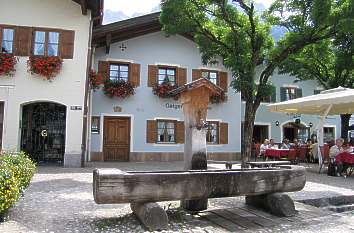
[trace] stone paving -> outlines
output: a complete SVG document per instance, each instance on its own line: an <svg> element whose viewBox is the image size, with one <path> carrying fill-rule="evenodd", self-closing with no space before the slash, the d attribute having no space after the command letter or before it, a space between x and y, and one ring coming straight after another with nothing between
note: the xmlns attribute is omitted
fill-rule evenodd
<svg viewBox="0 0 354 233"><path fill-rule="evenodd" d="M142 232L146 231L132 214L128 204L110 205L98 205L94 203L92 193L92 173L93 167L114 167L124 170L182 170L182 162L165 163L154 163L94 163L83 169L70 169L58 167L40 167L24 196L16 206L9 211L7 221L0 224L0 232L8 233L17 232L56 232L60 233L73 232ZM307 176L308 181L304 190L290 195L296 200L301 200L305 198L318 198L322 196L354 195L354 176L345 179L341 177L329 177L325 174L317 175L315 165L308 169ZM354 232L354 212L328 215L321 218L314 223L306 223L302 220L294 221L287 225L260 230L255 232ZM164 202L160 204L167 210L170 220L168 232L228 232L221 228L186 212L178 208L179 202ZM230 208L244 205L244 197L210 199L209 208ZM212 167L224 167L220 165L212 165Z"/></svg>

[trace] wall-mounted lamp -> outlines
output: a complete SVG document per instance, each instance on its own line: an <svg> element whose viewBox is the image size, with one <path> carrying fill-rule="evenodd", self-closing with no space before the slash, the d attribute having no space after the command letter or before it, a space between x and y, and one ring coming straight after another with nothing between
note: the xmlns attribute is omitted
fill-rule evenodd
<svg viewBox="0 0 354 233"><path fill-rule="evenodd" d="M302 121L298 118L299 119L295 119L295 123L298 124L302 123L300 122Z"/></svg>
<svg viewBox="0 0 354 233"><path fill-rule="evenodd" d="M311 121L309 124L310 129L312 126L313 128L313 123Z"/></svg>
<svg viewBox="0 0 354 233"><path fill-rule="evenodd" d="M275 121L275 125L278 126L280 125L279 121Z"/></svg>

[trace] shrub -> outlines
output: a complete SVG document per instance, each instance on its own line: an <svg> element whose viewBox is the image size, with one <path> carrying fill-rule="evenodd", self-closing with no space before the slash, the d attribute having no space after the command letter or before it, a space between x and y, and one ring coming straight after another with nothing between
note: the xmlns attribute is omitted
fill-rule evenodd
<svg viewBox="0 0 354 233"><path fill-rule="evenodd" d="M4 213L10 207L17 202L21 193L29 186L31 179L35 171L36 167L35 165L24 152L17 153L13 152L7 152L2 154L0 158L0 215Z"/></svg>

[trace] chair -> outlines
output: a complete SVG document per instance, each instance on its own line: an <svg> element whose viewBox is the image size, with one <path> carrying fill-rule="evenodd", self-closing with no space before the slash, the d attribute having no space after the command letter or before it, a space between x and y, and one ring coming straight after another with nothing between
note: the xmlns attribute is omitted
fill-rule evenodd
<svg viewBox="0 0 354 233"><path fill-rule="evenodd" d="M326 144L322 146L320 146L320 157L321 155L320 164L319 173L321 173L322 168L324 164L328 164L327 165L332 161L330 161L329 152L329 146Z"/></svg>
<svg viewBox="0 0 354 233"><path fill-rule="evenodd" d="M257 143L255 145L255 160L256 162L257 158L260 158L261 157L260 152L260 148L261 144Z"/></svg>
<svg viewBox="0 0 354 233"><path fill-rule="evenodd" d="M301 146L299 149L299 153L298 157L299 155L299 160L302 161L309 163L308 162L306 155L308 151L308 150L307 146Z"/></svg>
<svg viewBox="0 0 354 233"><path fill-rule="evenodd" d="M290 149L289 152L288 157L287 159L293 164L297 164L297 150L295 149Z"/></svg>

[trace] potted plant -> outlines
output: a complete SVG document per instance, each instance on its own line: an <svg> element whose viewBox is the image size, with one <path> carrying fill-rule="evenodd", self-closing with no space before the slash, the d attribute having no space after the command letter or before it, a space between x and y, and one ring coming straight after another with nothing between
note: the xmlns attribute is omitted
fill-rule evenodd
<svg viewBox="0 0 354 233"><path fill-rule="evenodd" d="M15 66L16 65L18 60L13 54L1 53L0 54L0 76L4 76L2 75L9 76L13 76L15 72L16 71Z"/></svg>
<svg viewBox="0 0 354 233"><path fill-rule="evenodd" d="M28 71L32 74L36 74L43 77L48 80L50 81L59 74L60 70L61 70L63 61L60 57L50 56L30 56L28 62L27 60Z"/></svg>
<svg viewBox="0 0 354 233"><path fill-rule="evenodd" d="M111 98L116 97L123 99L127 98L130 96L135 94L135 90L133 86L130 83L123 80L114 81L110 80L105 80L103 90L105 94L106 95Z"/></svg>

